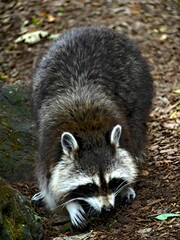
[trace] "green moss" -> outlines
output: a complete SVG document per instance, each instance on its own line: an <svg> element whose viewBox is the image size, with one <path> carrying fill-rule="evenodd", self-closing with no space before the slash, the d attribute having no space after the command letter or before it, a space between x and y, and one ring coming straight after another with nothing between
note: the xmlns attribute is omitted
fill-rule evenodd
<svg viewBox="0 0 180 240"><path fill-rule="evenodd" d="M22 145L18 143L18 141L14 143L13 143L10 145L11 147L14 151L18 151L23 150L23 146Z"/></svg>
<svg viewBox="0 0 180 240"><path fill-rule="evenodd" d="M42 239L43 234L44 233L39 231L40 228L42 232L42 229L40 222L40 219L34 212L31 208L29 203L24 196L20 194L20 193L9 186L4 180L0 178L0 215L2 216L1 227L2 232L1 235L0 240L8 239L9 240L21 240Z"/></svg>
<svg viewBox="0 0 180 240"><path fill-rule="evenodd" d="M6 201L6 203L8 198L10 202L10 200L11 200L14 194L14 190L10 187L8 186L4 180L0 179L0 192L4 194L0 194L0 207L4 207L4 203L5 205L4 201Z"/></svg>
<svg viewBox="0 0 180 240"><path fill-rule="evenodd" d="M11 130L13 129L12 126L9 125L9 123L3 121L2 120L1 125Z"/></svg>
<svg viewBox="0 0 180 240"><path fill-rule="evenodd" d="M0 206L2 214L4 228L4 232L6 232L6 235L10 236L12 240L17 239L18 239L17 237L19 234L21 229L20 228L17 223L16 215L17 217L20 213L19 208L16 203L14 197L14 190L9 186L1 179L0 182L0 193L2 193L4 194L0 194Z"/></svg>
<svg viewBox="0 0 180 240"><path fill-rule="evenodd" d="M14 129L13 128L8 121L0 116L1 121L0 122L1 127L2 125L2 130L1 130L3 133L4 139L1 139L0 141L0 145L3 146L5 144L9 143L9 145L7 145L11 147L12 151L18 151L23 150L23 146L21 142L23 142L20 140L23 136L21 132L18 132ZM4 131L3 129L4 127Z"/></svg>
<svg viewBox="0 0 180 240"><path fill-rule="evenodd" d="M25 233L26 229L26 225L24 224L18 224L10 218L9 219L6 215L4 218L4 225L6 225L6 234L13 240L27 240L27 235Z"/></svg>
<svg viewBox="0 0 180 240"><path fill-rule="evenodd" d="M7 234L14 240L16 240L18 235L19 235L19 230L13 220L9 218L6 216L4 216L4 224L6 225L6 229L7 229L9 233Z"/></svg>

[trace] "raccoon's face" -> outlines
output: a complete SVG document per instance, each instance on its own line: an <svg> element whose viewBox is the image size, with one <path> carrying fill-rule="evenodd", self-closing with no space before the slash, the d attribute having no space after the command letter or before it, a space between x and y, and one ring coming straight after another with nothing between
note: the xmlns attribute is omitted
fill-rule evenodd
<svg viewBox="0 0 180 240"><path fill-rule="evenodd" d="M87 225L86 214L81 204L82 201L90 206L88 214L93 214L94 211L100 213L103 211L109 211L115 206L115 197L119 194L128 198L134 198L135 194L132 188L128 187L135 179L137 174L137 170L132 156L125 150L119 146L119 142L121 134L121 125L116 125L113 129L110 136L110 146L106 149L99 149L96 151L90 151L84 155L87 161L78 158L79 145L74 136L68 132L64 132L61 137L61 143L64 154L58 164L54 167L49 184L49 189L51 197L56 204L61 207L66 207L71 219L72 224L82 228ZM52 209L51 205L51 201L47 202Z"/></svg>

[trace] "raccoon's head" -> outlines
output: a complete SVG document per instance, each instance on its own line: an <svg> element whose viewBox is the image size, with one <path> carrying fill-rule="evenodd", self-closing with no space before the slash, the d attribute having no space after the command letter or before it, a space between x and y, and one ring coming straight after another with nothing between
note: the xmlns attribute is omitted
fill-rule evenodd
<svg viewBox="0 0 180 240"><path fill-rule="evenodd" d="M53 199L59 207L66 207L69 213L73 225L80 227L84 227L87 222L85 212L81 205L82 201L90 206L89 211L90 215L94 211L101 213L104 210L108 211L115 206L115 199L118 194L122 194L125 188L134 181L137 175L137 169L133 158L127 150L121 148L120 144L121 130L121 125L116 125L111 132L108 140L104 137L103 143L96 146L93 149L89 148L82 150L83 144L79 144L77 139L69 132L64 132L61 137L61 144L63 152L61 158L52 171L52 172L49 184L49 190ZM49 206L51 207L51 202L48 202Z"/></svg>

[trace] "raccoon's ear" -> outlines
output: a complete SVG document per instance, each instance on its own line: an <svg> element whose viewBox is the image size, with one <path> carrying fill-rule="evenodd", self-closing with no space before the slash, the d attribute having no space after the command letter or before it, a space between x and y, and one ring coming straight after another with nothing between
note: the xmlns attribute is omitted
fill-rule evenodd
<svg viewBox="0 0 180 240"><path fill-rule="evenodd" d="M110 142L112 144L116 146L117 148L119 146L119 142L121 134L121 129L123 128L119 125L116 125L113 129L111 133Z"/></svg>
<svg viewBox="0 0 180 240"><path fill-rule="evenodd" d="M64 154L68 155L78 149L78 144L76 140L72 134L68 132L64 132L61 137L61 143Z"/></svg>

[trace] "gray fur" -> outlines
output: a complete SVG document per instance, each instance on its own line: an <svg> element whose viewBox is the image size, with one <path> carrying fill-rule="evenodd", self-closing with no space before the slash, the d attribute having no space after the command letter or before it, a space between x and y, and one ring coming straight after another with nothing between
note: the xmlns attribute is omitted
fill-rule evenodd
<svg viewBox="0 0 180 240"><path fill-rule="evenodd" d="M146 136L146 123L152 103L153 91L152 79L146 63L132 41L125 36L104 27L84 27L82 28L75 28L63 35L51 46L38 65L35 72L33 82L33 101L34 111L37 121L39 141L39 155L37 161L37 173L40 189L47 205L52 209L71 200L69 193L80 185L91 184L95 183L107 197L106 199L101 197L95 199L91 197L87 199L92 205L99 204L100 208L114 201L113 193L109 193L107 187L112 177L124 179L129 184L135 181L138 171L138 165L144 161ZM75 204L71 203L68 208L68 212L74 206L72 219L77 224L76 216L78 215L79 203Z"/></svg>

